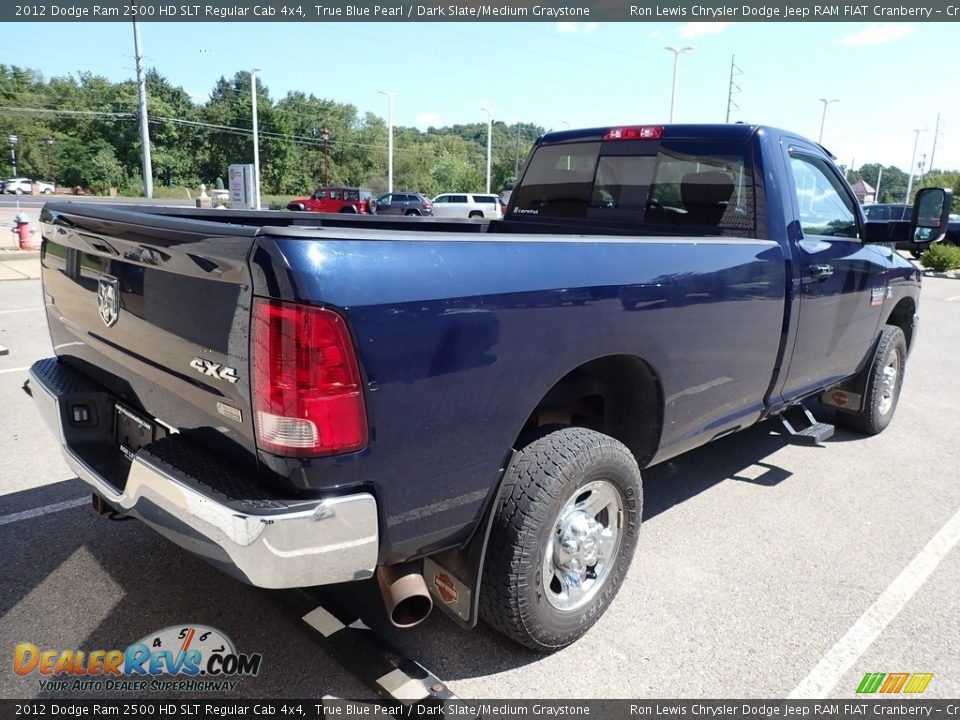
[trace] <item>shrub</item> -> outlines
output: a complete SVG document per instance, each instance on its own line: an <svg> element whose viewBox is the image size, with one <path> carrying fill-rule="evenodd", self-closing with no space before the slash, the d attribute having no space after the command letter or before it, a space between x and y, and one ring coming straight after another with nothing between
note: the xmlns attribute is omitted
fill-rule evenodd
<svg viewBox="0 0 960 720"><path fill-rule="evenodd" d="M960 269L960 246L946 245L942 243L936 243L929 248L921 257L921 262L924 267L939 272Z"/></svg>

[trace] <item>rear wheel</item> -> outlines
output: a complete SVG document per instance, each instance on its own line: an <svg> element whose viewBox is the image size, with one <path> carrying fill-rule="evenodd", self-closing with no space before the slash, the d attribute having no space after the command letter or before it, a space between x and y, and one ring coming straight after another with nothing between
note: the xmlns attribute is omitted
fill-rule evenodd
<svg viewBox="0 0 960 720"><path fill-rule="evenodd" d="M468 216L470 219L481 218L483 217L483 213L478 211L471 211Z"/></svg>
<svg viewBox="0 0 960 720"><path fill-rule="evenodd" d="M603 614L618 591L635 551L642 514L641 476L635 460L626 447L607 435L581 428L561 428L533 440L516 455L507 472L486 555L480 603L480 616L497 630L524 646L543 652L558 650L582 636Z"/></svg>
<svg viewBox="0 0 960 720"><path fill-rule="evenodd" d="M358 212L354 206L344 206L339 212L343 214L355 214Z"/></svg>
<svg viewBox="0 0 960 720"><path fill-rule="evenodd" d="M421 213L416 210L407 210L404 214L407 216L419 216L420 214Z"/></svg>
<svg viewBox="0 0 960 720"><path fill-rule="evenodd" d="M903 331L898 327L889 325L884 327L870 364L864 371L867 375L861 410L855 413L837 412L837 422L845 427L865 433L874 435L884 430L892 420L897 405L902 384L906 353L906 343Z"/></svg>

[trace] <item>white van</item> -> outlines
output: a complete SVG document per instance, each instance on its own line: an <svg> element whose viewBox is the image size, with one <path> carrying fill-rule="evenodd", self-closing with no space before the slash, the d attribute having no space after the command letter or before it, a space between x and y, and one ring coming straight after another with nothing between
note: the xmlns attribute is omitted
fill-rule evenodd
<svg viewBox="0 0 960 720"><path fill-rule="evenodd" d="M432 200L434 217L459 218L477 218L498 219L502 217L498 195L491 194L446 193L437 196Z"/></svg>

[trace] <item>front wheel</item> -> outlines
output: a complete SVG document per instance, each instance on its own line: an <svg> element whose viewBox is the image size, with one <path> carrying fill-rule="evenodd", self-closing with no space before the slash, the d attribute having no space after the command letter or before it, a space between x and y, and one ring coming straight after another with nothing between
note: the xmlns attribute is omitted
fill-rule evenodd
<svg viewBox="0 0 960 720"><path fill-rule="evenodd" d="M581 637L602 615L615 597L633 557L642 515L642 486L638 465L626 446L607 435L581 428L562 428L535 439L516 455L506 475L487 550L480 601L480 616L491 626L522 645L545 653L559 649Z"/></svg>
<svg viewBox="0 0 960 720"><path fill-rule="evenodd" d="M903 332L899 327L888 325L882 331L870 364L864 371L867 375L861 409L855 413L837 412L837 422L848 428L872 435L878 434L888 426L892 419L897 405L902 384L906 355L906 341Z"/></svg>

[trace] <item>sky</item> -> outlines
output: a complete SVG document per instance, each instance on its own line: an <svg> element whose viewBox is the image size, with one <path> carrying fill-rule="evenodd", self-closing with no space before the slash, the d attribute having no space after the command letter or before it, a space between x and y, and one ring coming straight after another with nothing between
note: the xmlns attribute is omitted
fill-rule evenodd
<svg viewBox="0 0 960 720"><path fill-rule="evenodd" d="M548 129L664 123L669 120L675 55L664 47L693 47L679 59L675 122L722 122L726 119L732 57L737 69L730 120L778 126L817 140L823 125L823 142L841 165L859 167L872 161L908 170L916 143L916 165L929 169L931 152L935 169L960 170L960 94L956 90L953 64L943 64L957 49L956 23L720 23L546 23L413 23L265 23L251 22L188 23L145 22L140 26L145 63L203 102L217 79L242 69L261 68L261 79L275 100L293 89L349 104L386 118L388 99L377 91L394 91L394 125L420 128L487 121L482 107L491 107L495 121L536 123ZM0 63L31 67L50 77L89 71L115 81L135 78L133 34L130 23L8 23L0 39Z"/></svg>

